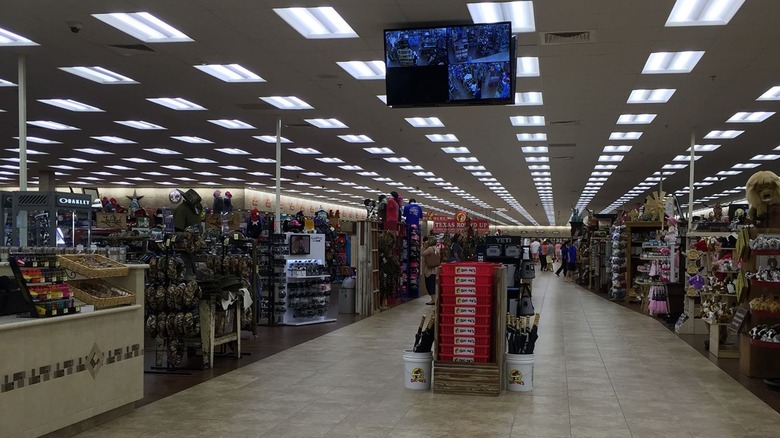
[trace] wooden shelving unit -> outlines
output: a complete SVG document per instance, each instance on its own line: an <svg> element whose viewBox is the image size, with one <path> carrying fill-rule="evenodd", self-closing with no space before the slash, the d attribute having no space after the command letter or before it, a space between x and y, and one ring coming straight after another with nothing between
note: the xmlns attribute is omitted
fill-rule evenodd
<svg viewBox="0 0 780 438"><path fill-rule="evenodd" d="M379 263L379 223L375 221L361 221L357 223L358 237L358 271L356 297L356 312L361 315L369 316L379 311L379 307L381 300L379 289L380 278Z"/></svg>

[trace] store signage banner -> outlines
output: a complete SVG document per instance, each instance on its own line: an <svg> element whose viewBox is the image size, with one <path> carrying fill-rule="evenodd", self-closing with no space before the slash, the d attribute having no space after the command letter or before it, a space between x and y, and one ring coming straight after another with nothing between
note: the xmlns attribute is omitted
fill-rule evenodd
<svg viewBox="0 0 780 438"><path fill-rule="evenodd" d="M436 233L444 233L448 232L451 234L458 233L466 230L470 224L473 230L479 234L487 234L489 231L490 221L485 219L473 219L465 221L459 221L456 219L451 217L447 218L438 217L434 217L433 232Z"/></svg>

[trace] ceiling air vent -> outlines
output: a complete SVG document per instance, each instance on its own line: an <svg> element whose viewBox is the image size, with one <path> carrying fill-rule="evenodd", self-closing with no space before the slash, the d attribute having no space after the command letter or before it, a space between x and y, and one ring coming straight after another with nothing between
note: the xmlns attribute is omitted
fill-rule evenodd
<svg viewBox="0 0 780 438"><path fill-rule="evenodd" d="M153 54L157 52L150 47L143 44L123 44L113 45L107 45L111 50L121 55L126 56L144 55Z"/></svg>
<svg viewBox="0 0 780 438"><path fill-rule="evenodd" d="M595 33L592 31L571 31L569 32L540 32L542 45L578 44L595 42Z"/></svg>

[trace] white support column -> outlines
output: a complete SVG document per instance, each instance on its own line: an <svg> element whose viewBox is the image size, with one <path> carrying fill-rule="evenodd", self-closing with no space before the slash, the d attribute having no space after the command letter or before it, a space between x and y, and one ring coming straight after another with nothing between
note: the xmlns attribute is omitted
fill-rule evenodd
<svg viewBox="0 0 780 438"><path fill-rule="evenodd" d="M276 169L275 199L276 203L275 206L275 233L281 233L281 130L282 122L281 117L278 116L276 130Z"/></svg>
<svg viewBox="0 0 780 438"><path fill-rule="evenodd" d="M688 229L690 232L692 225L693 220L694 202L694 188L695 179L694 175L695 159L695 130L692 130L691 134L690 143L690 152L689 175L689 185L688 208Z"/></svg>
<svg viewBox="0 0 780 438"><path fill-rule="evenodd" d="M26 82L26 59L24 54L18 54L18 112L19 134L19 187L20 191L27 191L27 121Z"/></svg>

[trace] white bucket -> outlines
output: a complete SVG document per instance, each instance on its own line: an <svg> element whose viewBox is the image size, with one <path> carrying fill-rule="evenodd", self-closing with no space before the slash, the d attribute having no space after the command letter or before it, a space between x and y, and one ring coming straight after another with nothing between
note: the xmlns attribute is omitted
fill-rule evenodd
<svg viewBox="0 0 780 438"><path fill-rule="evenodd" d="M505 358L507 385L507 390L511 391L528 392L533 390L533 378L534 358L534 354L512 354L506 353Z"/></svg>
<svg viewBox="0 0 780 438"><path fill-rule="evenodd" d="M432 352L420 353L416 353L411 350L404 350L403 358L404 360L404 384L407 389L430 389L431 385L432 369Z"/></svg>

